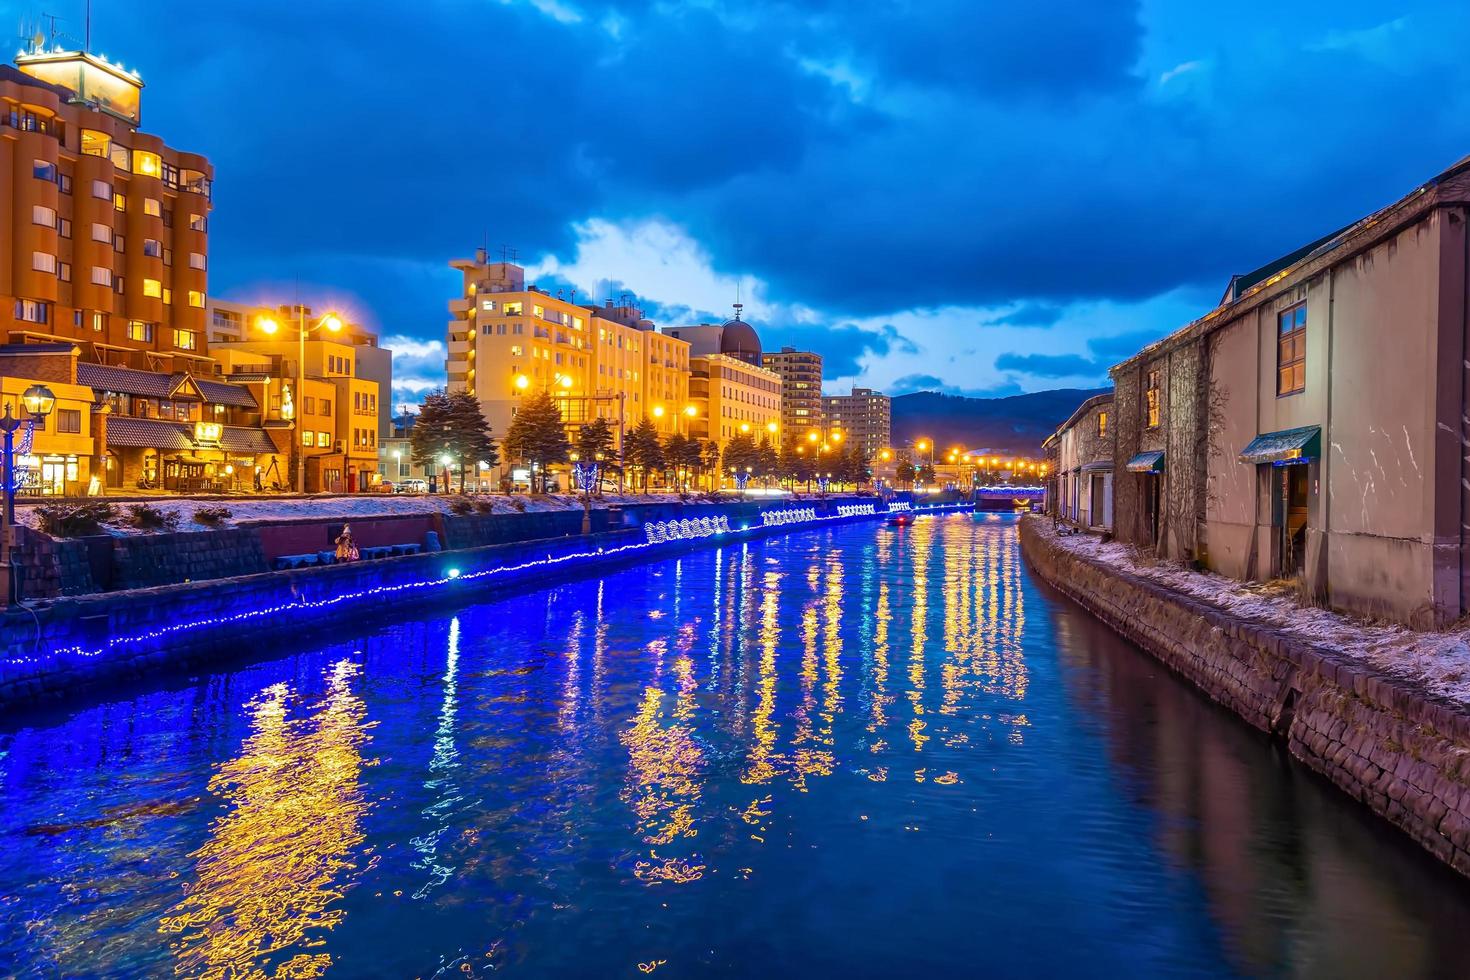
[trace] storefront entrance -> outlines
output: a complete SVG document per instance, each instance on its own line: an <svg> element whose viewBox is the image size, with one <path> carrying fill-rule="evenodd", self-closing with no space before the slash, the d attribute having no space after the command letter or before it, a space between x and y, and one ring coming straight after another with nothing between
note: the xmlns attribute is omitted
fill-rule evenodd
<svg viewBox="0 0 1470 980"><path fill-rule="evenodd" d="M1307 465L1296 464L1276 467L1277 478L1273 482L1275 499L1273 509L1278 518L1278 577L1288 578L1300 575L1305 569L1306 531L1308 519L1308 481L1309 469Z"/></svg>

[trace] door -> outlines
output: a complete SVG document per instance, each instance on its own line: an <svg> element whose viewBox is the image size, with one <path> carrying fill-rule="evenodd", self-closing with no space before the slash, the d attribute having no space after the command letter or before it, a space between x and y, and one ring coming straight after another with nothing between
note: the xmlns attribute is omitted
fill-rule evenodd
<svg viewBox="0 0 1470 980"><path fill-rule="evenodd" d="M1290 465L1279 468L1279 479L1277 483L1280 505L1277 512L1281 515L1279 529L1280 537L1279 548L1281 577L1296 577L1304 571L1305 563L1306 531L1308 515L1308 467L1304 465Z"/></svg>
<svg viewBox="0 0 1470 980"><path fill-rule="evenodd" d="M42 495L53 496L61 496L65 494L66 467L65 461L42 461L39 491Z"/></svg>
<svg viewBox="0 0 1470 980"><path fill-rule="evenodd" d="M1159 539L1161 492L1161 474L1151 472L1144 475L1145 484L1144 489L1145 515L1145 522L1149 532L1149 539L1151 543L1157 543Z"/></svg>
<svg viewBox="0 0 1470 980"><path fill-rule="evenodd" d="M1094 527L1103 526L1107 523L1104 496L1105 481L1102 475L1093 474L1090 479L1089 525Z"/></svg>

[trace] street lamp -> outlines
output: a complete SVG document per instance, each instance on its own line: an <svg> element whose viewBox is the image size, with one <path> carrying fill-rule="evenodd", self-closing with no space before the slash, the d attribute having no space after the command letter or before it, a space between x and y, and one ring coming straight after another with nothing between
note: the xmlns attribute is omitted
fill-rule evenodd
<svg viewBox="0 0 1470 980"><path fill-rule="evenodd" d="M308 334L323 330L335 334L342 330L343 322L337 314L328 312L308 328L305 305L298 304L298 354L295 398L304 405L304 373L305 343ZM297 458L296 491L305 494L305 456L301 442L301 425L296 426ZM268 336L274 336L280 329L279 321L269 316L262 316L256 319L256 328Z"/></svg>
<svg viewBox="0 0 1470 980"><path fill-rule="evenodd" d="M14 433L28 421L15 418L7 401L0 419L0 429L3 433L4 501L0 516L4 518L0 530L0 564L4 564L6 580L5 602L7 606L16 600L14 571L11 560L14 519L14 500L16 488L13 439ZM21 401L26 410L29 422L33 427L38 421L42 426L55 405L55 396L49 388L39 383L30 386L22 394Z"/></svg>

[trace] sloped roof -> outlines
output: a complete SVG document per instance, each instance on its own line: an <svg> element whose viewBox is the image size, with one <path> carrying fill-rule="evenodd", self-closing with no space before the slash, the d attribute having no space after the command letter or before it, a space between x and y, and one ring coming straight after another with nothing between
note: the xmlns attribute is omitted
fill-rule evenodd
<svg viewBox="0 0 1470 980"><path fill-rule="evenodd" d="M222 449L235 452L264 453L272 453L277 451L269 436L261 429L231 426L224 426L221 431L220 444Z"/></svg>
<svg viewBox="0 0 1470 980"><path fill-rule="evenodd" d="M219 381L195 379L195 383L207 403L254 409L258 407L256 400L248 389L238 385Z"/></svg>
<svg viewBox="0 0 1470 980"><path fill-rule="evenodd" d="M108 445L135 448L152 448L164 451L188 451L195 448L192 438L192 430L188 424L163 420L145 419L126 416L109 416L106 428L106 441Z"/></svg>

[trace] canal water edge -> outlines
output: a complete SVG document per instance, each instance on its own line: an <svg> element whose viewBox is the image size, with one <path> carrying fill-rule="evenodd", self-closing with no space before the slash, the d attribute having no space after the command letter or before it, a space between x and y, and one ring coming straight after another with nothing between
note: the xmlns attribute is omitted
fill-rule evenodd
<svg viewBox="0 0 1470 980"><path fill-rule="evenodd" d="M1046 518L1027 517L1019 529L1022 555L1035 572L1093 615L1255 727L1284 739L1291 755L1403 831L1460 874L1470 877L1470 713L1465 708L1349 657L1238 617L1206 603L1059 546Z"/></svg>

